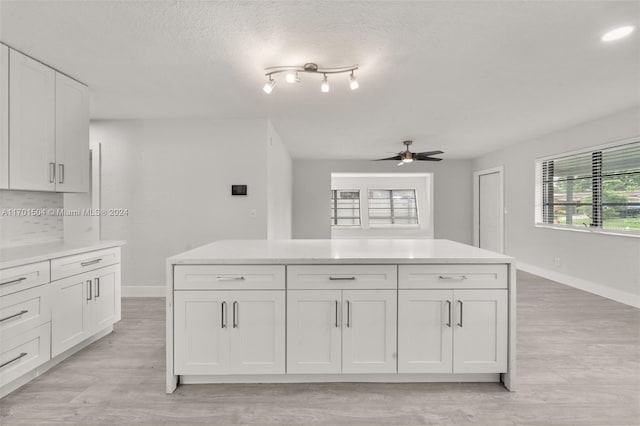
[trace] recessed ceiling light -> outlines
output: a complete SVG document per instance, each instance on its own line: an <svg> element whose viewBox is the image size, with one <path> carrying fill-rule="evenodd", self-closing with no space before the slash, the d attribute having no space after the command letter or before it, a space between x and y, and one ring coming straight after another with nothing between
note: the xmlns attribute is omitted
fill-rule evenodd
<svg viewBox="0 0 640 426"><path fill-rule="evenodd" d="M608 42L618 40L627 36L631 34L635 30L635 26L622 26L624 27L619 27L607 32L602 36L601 41Z"/></svg>

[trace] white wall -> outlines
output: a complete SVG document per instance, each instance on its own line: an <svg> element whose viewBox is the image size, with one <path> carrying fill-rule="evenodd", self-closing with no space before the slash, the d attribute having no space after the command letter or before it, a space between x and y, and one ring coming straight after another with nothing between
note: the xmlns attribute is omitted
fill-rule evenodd
<svg viewBox="0 0 640 426"><path fill-rule="evenodd" d="M361 227L331 227L331 238L433 238L433 176L428 173L355 173L344 174L339 173L331 175L331 189L358 189L360 196L360 209ZM367 212L368 204L368 189L416 189L416 203L418 215L418 225L377 226L370 226Z"/></svg>
<svg viewBox="0 0 640 426"><path fill-rule="evenodd" d="M166 120L107 121L95 121L91 123L91 141L102 142L102 208L127 208L130 214L125 217L105 217L102 221L102 239L127 239L122 254L124 295L163 295L157 286L163 286L165 281L165 258L175 254L220 239L263 239L267 237L267 120L238 119L220 120L188 119ZM248 196L231 196L231 184L248 184ZM125 286L138 286L136 293L127 290ZM257 217L250 217L251 209L256 209Z"/></svg>
<svg viewBox="0 0 640 426"><path fill-rule="evenodd" d="M471 160L444 160L440 162L418 162L399 168L396 162L377 162L365 160L293 160L293 238L331 238L331 230L329 205L332 173L433 173L434 191L434 237L470 244L472 237L472 183Z"/></svg>
<svg viewBox="0 0 640 426"><path fill-rule="evenodd" d="M270 121L267 121L267 235L268 239L291 239L292 181L292 160L282 140Z"/></svg>
<svg viewBox="0 0 640 426"><path fill-rule="evenodd" d="M640 238L616 236L538 228L534 226L535 158L589 147L640 135L640 108L636 108L505 148L476 159L472 169L476 171L504 164L505 176L505 205L508 213L505 217L505 253L515 257L522 268L534 273L640 307ZM554 257L560 257L561 266L554 266Z"/></svg>

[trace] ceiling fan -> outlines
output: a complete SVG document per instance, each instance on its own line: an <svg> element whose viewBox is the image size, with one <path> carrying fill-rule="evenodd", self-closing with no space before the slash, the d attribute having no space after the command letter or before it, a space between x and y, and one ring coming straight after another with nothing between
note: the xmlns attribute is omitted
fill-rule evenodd
<svg viewBox="0 0 640 426"><path fill-rule="evenodd" d="M373 161L397 160L401 161L396 165L400 166L414 161L440 161L443 159L439 158L431 157L434 155L443 154L443 151L432 151L417 153L413 153L409 151L409 147L413 142L410 140L406 140L402 142L406 147L405 151L403 151L392 157L375 160Z"/></svg>

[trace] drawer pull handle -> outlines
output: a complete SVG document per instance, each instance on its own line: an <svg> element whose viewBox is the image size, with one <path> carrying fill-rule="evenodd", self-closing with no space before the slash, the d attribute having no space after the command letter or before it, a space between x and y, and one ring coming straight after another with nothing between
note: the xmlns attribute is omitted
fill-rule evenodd
<svg viewBox="0 0 640 426"><path fill-rule="evenodd" d="M446 299L446 303L448 307L448 321L446 324L446 326L450 328L452 324L452 316L451 301L447 300Z"/></svg>
<svg viewBox="0 0 640 426"><path fill-rule="evenodd" d="M1 285L6 285L16 283L18 283L27 279L27 277L22 277L12 280L1 283L0 284Z"/></svg>
<svg viewBox="0 0 640 426"><path fill-rule="evenodd" d="M92 289L92 282L91 280L87 280L86 283L88 288L87 293L87 297L86 301L91 301L93 292Z"/></svg>
<svg viewBox="0 0 640 426"><path fill-rule="evenodd" d="M28 354L24 352L14 358L1 364L0 365L0 369L26 356Z"/></svg>
<svg viewBox="0 0 640 426"><path fill-rule="evenodd" d="M351 305L350 301L347 300L347 320L346 325L349 329L352 325L352 322L350 318L351 316L351 309L350 305Z"/></svg>
<svg viewBox="0 0 640 426"><path fill-rule="evenodd" d="M458 301L460 308L460 316L459 314L460 319L459 323L457 325L462 328L463 326L463 301L459 300Z"/></svg>
<svg viewBox="0 0 640 426"><path fill-rule="evenodd" d="M100 296L100 278L95 278L95 299L99 298Z"/></svg>
<svg viewBox="0 0 640 426"><path fill-rule="evenodd" d="M335 302L335 327L337 328L339 327L338 318L338 311L339 303L337 299Z"/></svg>
<svg viewBox="0 0 640 426"><path fill-rule="evenodd" d="M60 163L59 166L59 179L58 183L61 184L65 183L64 182L64 164Z"/></svg>
<svg viewBox="0 0 640 426"><path fill-rule="evenodd" d="M330 276L329 279L331 281L352 281L356 280L356 278L355 276L349 277L334 277Z"/></svg>
<svg viewBox="0 0 640 426"><path fill-rule="evenodd" d="M468 277L464 275L454 276L444 276L440 275L439 278L441 280L455 280L460 281L467 280L468 278Z"/></svg>
<svg viewBox="0 0 640 426"><path fill-rule="evenodd" d="M81 262L81 266L83 267L95 264L101 261L102 259L100 258L98 259L97 259L85 262Z"/></svg>
<svg viewBox="0 0 640 426"><path fill-rule="evenodd" d="M0 319L0 322L3 322L10 319L23 315L29 312L27 311L29 310L22 310L21 312L8 316L4 318Z"/></svg>
<svg viewBox="0 0 640 426"><path fill-rule="evenodd" d="M219 276L215 279L217 279L217 281L244 281L246 277L242 276L234 277L229 277Z"/></svg>

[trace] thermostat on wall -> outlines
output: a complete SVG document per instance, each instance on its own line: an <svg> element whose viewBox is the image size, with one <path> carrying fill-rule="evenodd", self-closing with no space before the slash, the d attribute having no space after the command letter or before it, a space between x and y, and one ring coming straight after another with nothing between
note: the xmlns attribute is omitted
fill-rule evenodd
<svg viewBox="0 0 640 426"><path fill-rule="evenodd" d="M247 194L247 185L232 185L232 196L246 196Z"/></svg>

